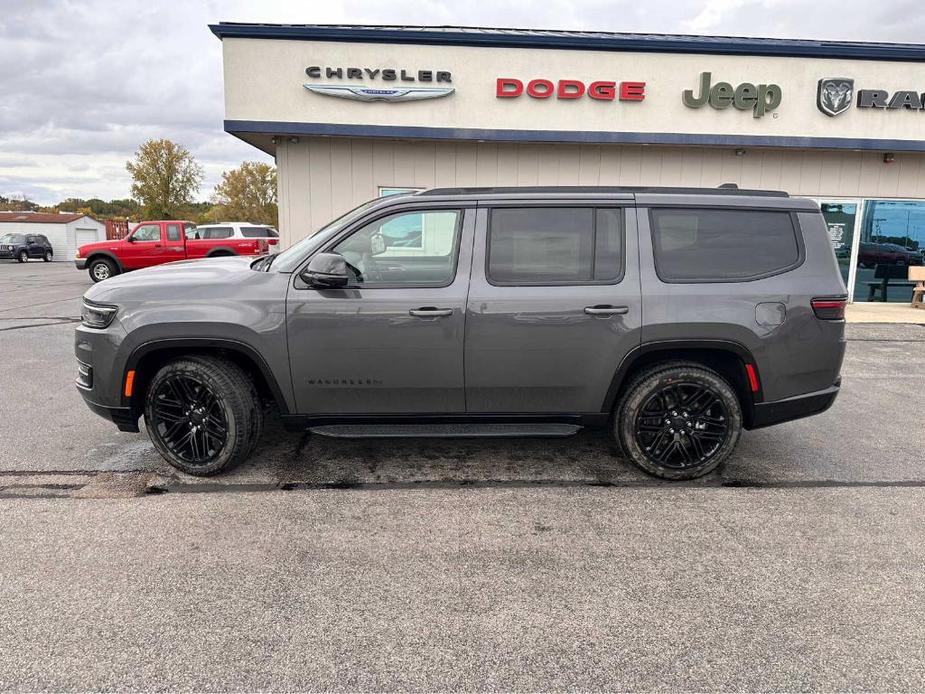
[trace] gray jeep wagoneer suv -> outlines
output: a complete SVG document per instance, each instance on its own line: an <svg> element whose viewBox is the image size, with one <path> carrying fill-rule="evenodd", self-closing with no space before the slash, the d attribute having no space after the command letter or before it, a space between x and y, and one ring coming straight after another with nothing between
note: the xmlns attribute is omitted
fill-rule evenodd
<svg viewBox="0 0 925 694"><path fill-rule="evenodd" d="M86 292L82 324L76 331L77 386L90 407L125 431L137 431L141 414L157 451L174 466L191 474L210 475L248 458L257 443L267 407L274 403L287 426L340 436L497 436L568 435L585 426L607 426L632 462L660 478L687 479L713 471L734 450L741 432L823 412L837 396L843 353L846 292L818 205L783 193L737 190L556 187L441 189L368 201L282 253L256 259L235 257L173 263L109 279Z"/></svg>

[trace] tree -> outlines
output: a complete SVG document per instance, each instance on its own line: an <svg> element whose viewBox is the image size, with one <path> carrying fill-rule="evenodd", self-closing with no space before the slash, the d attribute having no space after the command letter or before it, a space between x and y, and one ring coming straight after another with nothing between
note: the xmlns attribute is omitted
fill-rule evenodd
<svg viewBox="0 0 925 694"><path fill-rule="evenodd" d="M208 215L215 221L244 221L277 226L278 220L277 191L277 172L274 166L259 162L243 162L240 167L223 173L221 182L216 186L212 199L215 206Z"/></svg>
<svg viewBox="0 0 925 694"><path fill-rule="evenodd" d="M133 178L132 195L142 204L144 216L150 219L167 219L180 217L183 208L193 203L193 197L199 190L203 177L203 170L187 149L167 139L151 139L142 144L136 152L134 160L126 162L126 168Z"/></svg>

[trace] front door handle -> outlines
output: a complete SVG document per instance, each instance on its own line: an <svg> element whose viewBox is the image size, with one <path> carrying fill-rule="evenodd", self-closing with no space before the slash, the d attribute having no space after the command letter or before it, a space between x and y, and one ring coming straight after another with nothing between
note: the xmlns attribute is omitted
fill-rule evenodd
<svg viewBox="0 0 925 694"><path fill-rule="evenodd" d="M452 315L454 309L450 308L444 309L433 307L421 307L421 308L409 310L409 315L419 317L444 317Z"/></svg>
<svg viewBox="0 0 925 694"><path fill-rule="evenodd" d="M626 306L596 305L583 308L585 313L591 315L609 316L610 315L624 315L628 313L630 307Z"/></svg>

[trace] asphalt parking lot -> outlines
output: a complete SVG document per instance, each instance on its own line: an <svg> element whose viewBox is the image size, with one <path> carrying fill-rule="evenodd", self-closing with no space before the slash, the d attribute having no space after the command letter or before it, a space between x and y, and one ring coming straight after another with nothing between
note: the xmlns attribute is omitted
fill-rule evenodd
<svg viewBox="0 0 925 694"><path fill-rule="evenodd" d="M682 485L653 481L621 459L604 434L587 432L570 439L489 441L348 441L288 433L270 425L254 460L229 474L206 481L179 474L159 459L144 434L123 434L88 411L74 388L73 329L89 279L67 263L0 264L0 498L0 689L526 689L921 690L925 677L925 625L918 610L925 597L925 467L922 463L925 326L851 324L842 395L825 415L744 435L734 460L712 477Z"/></svg>

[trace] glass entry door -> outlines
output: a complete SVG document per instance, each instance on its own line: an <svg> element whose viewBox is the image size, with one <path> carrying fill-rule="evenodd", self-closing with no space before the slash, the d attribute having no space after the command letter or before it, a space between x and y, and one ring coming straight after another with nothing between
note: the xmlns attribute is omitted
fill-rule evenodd
<svg viewBox="0 0 925 694"><path fill-rule="evenodd" d="M860 200L846 200L818 199L827 226L830 240L844 281L849 293L849 301L854 300L857 270L854 258L857 251L858 230L861 222L862 204Z"/></svg>

